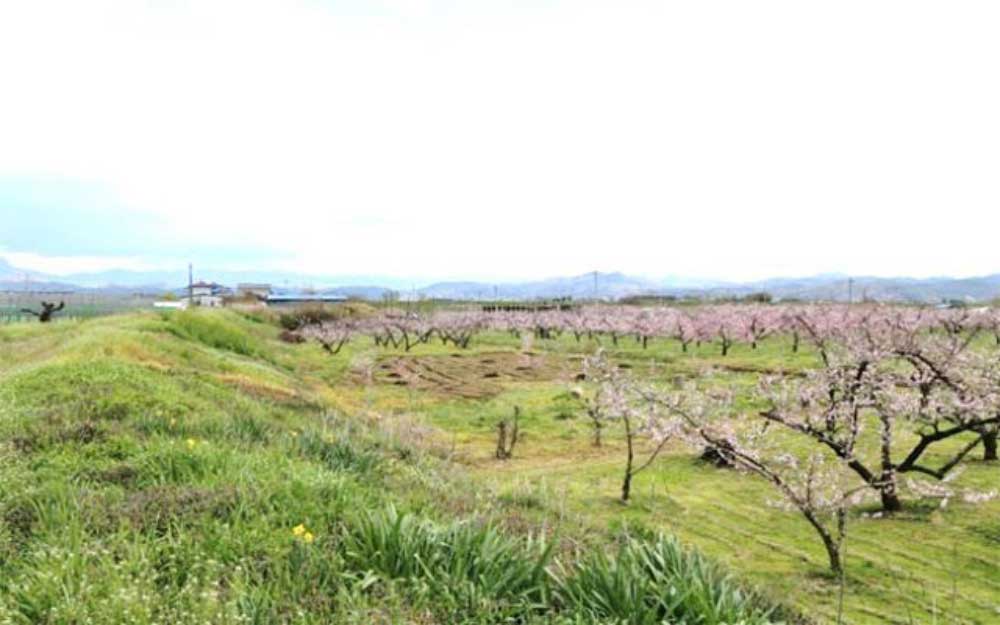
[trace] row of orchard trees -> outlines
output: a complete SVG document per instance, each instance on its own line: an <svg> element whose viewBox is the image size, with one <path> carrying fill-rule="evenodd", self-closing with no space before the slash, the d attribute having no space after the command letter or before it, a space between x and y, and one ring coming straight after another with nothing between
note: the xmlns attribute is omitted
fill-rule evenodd
<svg viewBox="0 0 1000 625"><path fill-rule="evenodd" d="M1000 312L993 309L947 310L878 306L819 306L723 305L689 308L648 308L615 305L585 307L569 311L511 312L441 311L429 314L388 313L360 319L348 318L305 327L301 332L305 337L315 339L331 351L336 351L356 335L371 336L377 345L408 350L435 338L465 349L475 335L486 330L502 331L520 335L531 334L540 339L553 339L569 333L579 342L586 338L618 345L622 339L633 339L646 348L654 340L674 340L686 352L690 345L715 344L724 357L735 344L744 344L756 349L761 342L774 335L790 336L792 351L797 351L802 341L807 340L820 347L839 336L893 319L898 320L920 331L949 333L974 331L990 333L1000 347Z"/></svg>
<svg viewBox="0 0 1000 625"><path fill-rule="evenodd" d="M675 339L686 349L690 343L716 342L724 355L737 342L754 346L776 333L792 337L792 350L806 343L816 352L818 367L803 374L762 378L748 405L761 406L749 415L735 409L726 379L714 380L710 373L683 389L667 388L658 379L636 379L618 367L602 352L587 361L586 387L577 390L595 427L595 444L599 444L601 428L610 422L622 423L628 449L621 498L628 500L632 482L670 441L682 441L709 452L717 461L759 475L778 490L787 506L800 512L821 538L835 572L841 572L841 554L850 508L872 497L887 515L901 510L906 492L976 502L996 494L958 490L950 479L969 455L982 446L984 460L996 460L1000 422L1000 318L994 310L945 310L881 306L765 306L729 305L685 309L602 306L569 311L519 312L440 312L425 316L386 315L306 327L301 332L335 353L356 334L370 335L378 344L405 349L436 339L466 348L474 335L485 330L530 333L545 340L566 333L613 343L630 336L646 346L651 340Z"/></svg>
<svg viewBox="0 0 1000 625"><path fill-rule="evenodd" d="M327 351L335 355L356 336L370 336L377 346L409 350L418 345L425 344L436 338L444 344L452 344L458 348L468 348L473 337L490 327L483 313L459 311L443 311L428 315L409 313L387 313L359 318L348 317L319 323L306 323L295 332L297 336L317 342Z"/></svg>
<svg viewBox="0 0 1000 625"><path fill-rule="evenodd" d="M370 335L378 345L408 350L436 338L443 343L466 349L475 334L488 329L552 338L568 331L579 339L608 337L614 343L629 335L647 346L650 340L667 338L679 341L685 350L690 342L718 342L724 356L736 341L755 347L772 334L791 335L793 351L805 340L818 354L823 366L806 377L853 374L862 387L877 372L882 374L876 381L885 388L921 390L920 414L947 414L945 408L934 403L941 398L968 403L988 396L983 393L999 380L993 376L1000 350L1000 314L994 309L949 310L880 306L768 306L726 305L687 309L604 306L565 311L487 313L475 311L443 311L428 315L381 315L360 319L347 319L303 327L301 336L315 340L334 355L357 334ZM942 477L950 466L932 473L918 463L930 445L971 429L981 430L985 459L997 459L997 428L989 416L984 423L958 424L942 429L940 419L931 422L924 416L925 425L932 430L917 449L899 465L903 471L920 471ZM885 469L858 473L870 483L882 482L886 509L898 506L893 502L894 480L884 481ZM799 427L833 450L839 445L818 430ZM877 405L883 416L889 412L883 395ZM967 406L955 414L973 414ZM884 421L884 430L891 432L891 421ZM900 412L916 414L909 405ZM771 420L776 422L781 413L773 413ZM896 466L889 459L881 464Z"/></svg>
<svg viewBox="0 0 1000 625"><path fill-rule="evenodd" d="M579 341L585 337L610 340L615 346L623 338L632 337L646 347L652 340L665 339L678 341L685 352L691 344L715 343L724 357L737 342L755 348L768 337L780 334L792 337L792 351L797 351L803 338L820 339L829 334L866 326L886 317L905 317L908 323L922 330L962 331L974 329L992 332L996 345L1000 345L1000 312L993 309L937 309L873 306L814 305L806 306L737 305L717 305L692 308L643 308L628 306L594 306L571 311L519 312L488 316L482 321L483 327L521 332L530 331L540 338L553 338L569 332Z"/></svg>
<svg viewBox="0 0 1000 625"><path fill-rule="evenodd" d="M601 353L587 361L588 375L594 386L590 393L580 392L588 405L588 414L623 423L628 451L622 497L627 500L632 478L651 462L668 441L682 441L705 450L718 461L762 477L782 495L782 504L801 513L821 538L834 573L842 572L841 554L850 508L872 498L880 503L882 515L902 510L903 485L917 495L979 503L998 494L957 489L951 481L963 461L979 446L985 447L984 460L997 460L997 438L1000 425L1000 353L995 340L977 341L986 328L995 328L980 315L879 308L863 312L811 310L800 328L820 355L821 366L800 376L764 377L755 390L752 405L761 406L751 414L736 409L726 381L705 377L687 389L666 389L654 381L637 380L615 366ZM636 459L635 432L649 439L646 459Z"/></svg>

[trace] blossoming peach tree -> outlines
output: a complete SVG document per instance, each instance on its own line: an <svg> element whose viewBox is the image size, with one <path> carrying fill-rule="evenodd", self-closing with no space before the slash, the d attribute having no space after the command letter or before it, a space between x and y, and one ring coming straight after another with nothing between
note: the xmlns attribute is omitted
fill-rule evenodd
<svg viewBox="0 0 1000 625"><path fill-rule="evenodd" d="M588 414L593 421L595 445L600 445L600 433L606 422L621 424L625 442L626 458L621 489L621 500L626 503L630 500L633 478L650 467L669 442L680 435L684 424L682 419L669 406L654 400L647 390L633 377L625 373L610 361L602 349L594 355L586 359L584 363L586 377L593 382L596 389L592 397L584 397ZM648 441L645 451L640 448L640 441Z"/></svg>
<svg viewBox="0 0 1000 625"><path fill-rule="evenodd" d="M622 423L627 451L621 498L627 502L633 477L651 465L671 439L712 449L727 464L765 479L779 492L781 506L797 510L814 529L825 547L832 572L842 573L842 551L850 509L868 497L879 498L884 514L900 510L899 475L908 473L921 478L905 480L914 495L958 496L951 485L956 467L983 439L982 428L995 427L1000 418L1000 364L994 353L971 349L976 329L931 333L918 315L906 312L873 315L847 328L823 334L823 366L802 376L774 376L762 379L752 398L761 408L748 416L733 408L732 391L713 383L673 390L638 381L611 363L602 351L586 361L586 376L596 387L589 410L608 421ZM940 463L931 465L928 450L952 438L963 438L961 444L933 454ZM973 504L996 496L995 492L981 493L965 490L960 496ZM636 461L639 439L648 440L644 459ZM803 451L801 439L815 443Z"/></svg>

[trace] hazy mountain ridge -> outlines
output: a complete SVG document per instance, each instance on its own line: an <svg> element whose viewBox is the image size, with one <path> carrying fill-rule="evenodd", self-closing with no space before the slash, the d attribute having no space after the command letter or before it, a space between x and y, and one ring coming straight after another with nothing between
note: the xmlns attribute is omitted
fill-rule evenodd
<svg viewBox="0 0 1000 625"><path fill-rule="evenodd" d="M620 272L583 274L575 276L516 282L446 281L415 288L412 280L367 275L316 276L278 271L249 271L205 270L196 272L195 278L212 281L234 287L240 282L266 282L279 291L312 288L320 292L376 300L391 292L405 298L468 299L540 299L557 297L616 299L638 295L715 298L738 297L765 291L777 299L823 300L845 301L850 297L856 300L939 302L945 300L986 301L1000 297L1000 274L968 278L850 277L840 274L826 274L808 277L786 277L739 283L730 283L671 275L658 279L631 276ZM142 272L120 270L55 277L17 268L0 259L0 291L73 291L119 293L158 293L179 288L187 282L187 271L164 271Z"/></svg>
<svg viewBox="0 0 1000 625"><path fill-rule="evenodd" d="M653 292L662 289L662 285L648 279L628 276L621 273L591 273L570 277L560 277L542 280L513 283L449 282L436 283L417 291L425 297L452 299L463 299L467 298L482 299L529 299L563 297L571 297L579 299L598 297L615 299L631 295Z"/></svg>
<svg viewBox="0 0 1000 625"><path fill-rule="evenodd" d="M779 278L723 288L706 289L699 292L709 297L740 296L755 292L766 292L777 298L790 299L847 301L850 297L855 301L866 299L885 301L939 302L943 300L986 301L1000 297L1000 273L975 278L956 278L940 277L923 279L903 277L896 278L828 276L805 278Z"/></svg>

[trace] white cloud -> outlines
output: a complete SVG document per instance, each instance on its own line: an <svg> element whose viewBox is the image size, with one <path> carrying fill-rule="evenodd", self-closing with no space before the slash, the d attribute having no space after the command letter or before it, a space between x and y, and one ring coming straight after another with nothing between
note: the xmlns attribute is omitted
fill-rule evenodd
<svg viewBox="0 0 1000 625"><path fill-rule="evenodd" d="M351 2L6 2L0 9L0 69L7 95L0 100L0 173L51 173L97 181L110 187L128 207L171 218L170 234L203 245L240 243L295 255L288 267L327 273L385 273L432 276L533 277L598 269L740 278L835 271L882 274L974 274L1000 270L991 250L1000 212L1000 116L998 71L1000 8L995 3L867 2L561 2L529 4L418 1Z"/></svg>

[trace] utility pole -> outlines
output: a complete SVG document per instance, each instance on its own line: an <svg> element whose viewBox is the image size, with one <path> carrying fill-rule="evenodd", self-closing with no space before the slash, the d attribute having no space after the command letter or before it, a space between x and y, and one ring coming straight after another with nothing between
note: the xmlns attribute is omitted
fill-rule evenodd
<svg viewBox="0 0 1000 625"><path fill-rule="evenodd" d="M853 303L853 282L854 282L853 278L848 278L848 303L851 304Z"/></svg>
<svg viewBox="0 0 1000 625"><path fill-rule="evenodd" d="M188 307L193 306L193 264L189 262L188 281Z"/></svg>

